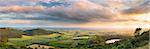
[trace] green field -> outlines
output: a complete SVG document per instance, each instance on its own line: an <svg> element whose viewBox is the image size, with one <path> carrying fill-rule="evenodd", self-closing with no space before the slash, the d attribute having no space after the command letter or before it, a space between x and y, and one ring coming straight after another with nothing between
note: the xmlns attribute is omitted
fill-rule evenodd
<svg viewBox="0 0 150 49"><path fill-rule="evenodd" d="M147 49L149 40L149 36L150 30L147 31L144 31L143 34L140 35L135 37L133 36L125 36L119 35L115 34L117 35L111 35L113 34L109 35L107 32L107 35L102 33L103 32L96 32L95 30L95 33L91 33L91 31L87 32L89 31L65 31L67 32L63 31L59 31L59 33L54 33L42 35L22 35L21 38L8 38L8 41L2 44L0 44L0 49L7 49L5 48L10 49L31 49L29 48L28 47L35 44L48 46L55 47L52 49L140 49L142 48ZM106 44L105 41L112 38L120 38L121 40L121 41L113 43L114 44Z"/></svg>

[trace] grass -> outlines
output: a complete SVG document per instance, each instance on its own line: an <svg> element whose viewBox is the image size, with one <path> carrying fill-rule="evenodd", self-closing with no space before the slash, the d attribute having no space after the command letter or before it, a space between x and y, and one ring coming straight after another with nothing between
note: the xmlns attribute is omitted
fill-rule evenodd
<svg viewBox="0 0 150 49"><path fill-rule="evenodd" d="M100 48L101 47L103 47L104 43L102 43L105 38L109 38L108 37L104 37L103 39L103 37L99 35L100 34L102 34L100 33L96 33L94 34L98 34L98 35L97 36L93 35L90 34L92 33L88 33L84 32L86 33L80 32L73 32L67 33L69 32L63 32L63 34L56 34L42 35L27 36L23 35L23 37L21 38L9 38L9 42L6 44L10 45L21 46L25 46L30 45L34 43L38 43L45 44L51 46L58 47L62 49L74 47L73 48L79 47L77 48L85 48L83 47L89 48L86 46L91 46L89 42L93 41L95 41L91 43L97 43L92 45L94 45L98 46L95 44L101 44ZM138 49L145 48L146 49L147 46L143 47L136 48ZM105 45L104 47L109 47ZM78 40L73 40L76 39ZM99 42L100 40L101 42ZM101 40L102 38L102 41Z"/></svg>
<svg viewBox="0 0 150 49"><path fill-rule="evenodd" d="M70 33L65 33L64 35L56 34L42 35L28 36L23 35L22 38L9 38L8 42L9 41L7 44L9 45L20 46L25 46L29 45L33 43L43 43L48 44L55 47L59 47L66 48L70 46L71 44L75 42L72 38L74 38L74 36L72 36L76 33L72 33L68 34ZM84 41L79 41L82 43L84 43Z"/></svg>
<svg viewBox="0 0 150 49"><path fill-rule="evenodd" d="M35 38L32 36L28 36L22 35L22 38L9 38L9 40L29 40Z"/></svg>
<svg viewBox="0 0 150 49"><path fill-rule="evenodd" d="M141 47L135 48L138 49L149 49L150 45L148 44L146 45Z"/></svg>

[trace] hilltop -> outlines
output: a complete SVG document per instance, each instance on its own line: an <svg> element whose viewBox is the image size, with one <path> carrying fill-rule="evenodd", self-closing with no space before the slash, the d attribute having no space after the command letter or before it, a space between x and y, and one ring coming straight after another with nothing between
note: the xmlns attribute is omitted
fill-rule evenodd
<svg viewBox="0 0 150 49"><path fill-rule="evenodd" d="M59 33L60 32L46 30L44 29L39 28L35 28L35 29L26 30L23 32L26 32L26 35L46 35L55 33Z"/></svg>
<svg viewBox="0 0 150 49"><path fill-rule="evenodd" d="M21 35L25 33L26 32L24 32L21 30L10 28L0 28L0 34L1 36L5 36L9 38L21 38Z"/></svg>

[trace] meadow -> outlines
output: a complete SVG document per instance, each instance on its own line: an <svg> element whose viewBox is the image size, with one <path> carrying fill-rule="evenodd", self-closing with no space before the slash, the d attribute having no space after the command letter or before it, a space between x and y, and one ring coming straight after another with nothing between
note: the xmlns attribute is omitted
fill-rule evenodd
<svg viewBox="0 0 150 49"><path fill-rule="evenodd" d="M34 33L36 35L31 35L23 34L22 33L21 38L8 38L8 41L0 45L0 48L3 49L7 49L5 48L10 49L30 49L34 48L29 46L36 44L37 46L38 44L37 48L43 49L39 47L41 46L39 45L43 45L47 46L52 47L54 48L48 48L51 49L141 49L145 48L144 49L148 48L149 36L150 30L149 30L142 32L142 34L135 37L136 36L124 36L121 34L117 34L116 32L116 34L112 32L110 33L112 34L108 34L111 32L106 32L92 31L82 31L84 30L80 31L56 31L60 33L56 33L44 34L39 35L39 33L35 33L36 31L34 30L33 34ZM109 44L105 42L109 39L113 39L113 38L117 38L121 39L120 41L113 43L111 43ZM48 32L43 30L42 32ZM45 49L47 48L42 48Z"/></svg>

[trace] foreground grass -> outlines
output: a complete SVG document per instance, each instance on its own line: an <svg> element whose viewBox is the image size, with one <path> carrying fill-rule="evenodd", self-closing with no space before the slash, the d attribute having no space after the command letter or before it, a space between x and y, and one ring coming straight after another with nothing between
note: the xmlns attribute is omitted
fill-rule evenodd
<svg viewBox="0 0 150 49"><path fill-rule="evenodd" d="M135 48L138 49L149 49L150 45L148 44L146 45L141 47Z"/></svg>

